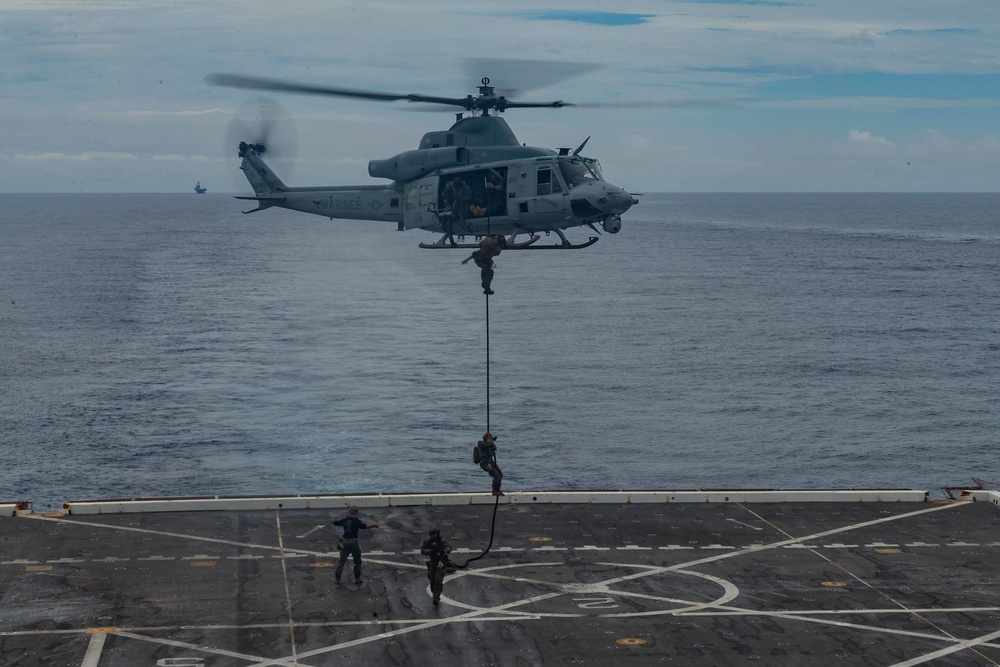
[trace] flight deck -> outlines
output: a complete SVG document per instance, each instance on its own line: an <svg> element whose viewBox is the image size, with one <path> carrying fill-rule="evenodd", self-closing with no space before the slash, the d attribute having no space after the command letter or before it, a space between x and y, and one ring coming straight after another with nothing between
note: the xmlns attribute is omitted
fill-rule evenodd
<svg viewBox="0 0 1000 667"><path fill-rule="evenodd" d="M155 499L69 502L62 513L34 513L25 505L0 505L0 666L159 667L385 665L531 666L536 665L805 665L980 666L1000 663L1000 492L969 491L956 500L935 500L920 490L734 491L518 492L499 498L491 552L446 577L441 605L433 606L420 545L431 527L439 527L457 565L481 553L490 541L495 498L481 493ZM351 505L359 506L362 521L382 523L382 528L362 531L363 583L355 584L349 560L340 586L333 583L340 530L330 524Z"/></svg>

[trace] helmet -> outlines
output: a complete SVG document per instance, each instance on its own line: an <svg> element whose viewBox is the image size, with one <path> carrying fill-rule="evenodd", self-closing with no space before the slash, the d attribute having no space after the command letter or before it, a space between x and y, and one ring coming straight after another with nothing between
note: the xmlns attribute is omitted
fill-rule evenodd
<svg viewBox="0 0 1000 667"><path fill-rule="evenodd" d="M359 508L356 506L349 506L347 510L348 514L351 516L357 516L359 512Z"/></svg>
<svg viewBox="0 0 1000 667"><path fill-rule="evenodd" d="M440 536L440 529L436 527L432 527L429 531L429 535L433 536L436 535Z"/></svg>

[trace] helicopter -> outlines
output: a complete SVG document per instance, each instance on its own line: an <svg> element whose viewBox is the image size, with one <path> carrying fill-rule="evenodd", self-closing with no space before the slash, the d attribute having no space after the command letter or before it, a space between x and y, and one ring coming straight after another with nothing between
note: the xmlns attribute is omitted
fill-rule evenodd
<svg viewBox="0 0 1000 667"><path fill-rule="evenodd" d="M581 154L590 136L574 150L533 147L522 144L500 114L513 108L558 108L575 105L563 102L518 102L497 94L488 77L482 77L477 95L453 98L413 94L408 95L317 86L273 79L227 74L211 74L205 79L208 84L247 89L441 105L462 108L450 129L424 133L417 149L368 162L369 176L389 180L388 184L312 187L288 187L262 159L269 149L265 140L240 140L237 153L243 171L255 194L236 198L257 202L246 214L279 207L330 218L395 222L399 231L421 229L442 235L436 242L418 244L422 249L475 248L479 244L463 243L465 238L497 237L506 249L579 249L595 244L603 232L616 235L622 227L621 216L639 201L631 193L605 180L599 161ZM584 226L599 234L579 243L570 242L563 230ZM536 244L543 234L556 233L558 244Z"/></svg>

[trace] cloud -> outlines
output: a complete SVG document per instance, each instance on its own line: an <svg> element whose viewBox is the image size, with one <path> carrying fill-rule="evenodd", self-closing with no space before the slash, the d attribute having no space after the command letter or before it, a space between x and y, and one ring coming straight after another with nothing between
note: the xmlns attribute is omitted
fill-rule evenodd
<svg viewBox="0 0 1000 667"><path fill-rule="evenodd" d="M235 113L235 109L229 108L211 108L207 109L197 109L168 111L158 110L131 110L120 112L107 112L106 115L112 116L135 117L183 117L213 115L231 115Z"/></svg>
<svg viewBox="0 0 1000 667"><path fill-rule="evenodd" d="M871 132L852 129L848 132L848 142L853 145L877 146L881 148L894 148L894 144L886 138L873 135Z"/></svg>
<svg viewBox="0 0 1000 667"><path fill-rule="evenodd" d="M345 158L329 159L322 158L313 160L310 161L317 162L337 164L360 165L367 165L370 160L363 158L343 157Z"/></svg>
<svg viewBox="0 0 1000 667"><path fill-rule="evenodd" d="M51 152L32 154L16 154L10 157L17 160L40 161L132 161L140 159L134 153L120 152L105 152L97 151L95 152L89 152L73 154L69 154L58 152Z"/></svg>
<svg viewBox="0 0 1000 667"><path fill-rule="evenodd" d="M578 107L557 112L517 110L505 116L528 145L575 145L593 133L589 151L601 159L610 180L649 190L662 186L666 151L677 168L670 187L725 188L860 188L848 169L818 175L831 150L839 151L843 164L907 162L914 150L931 151L935 158L955 156L946 172L909 170L904 189L996 188L980 165L996 165L995 139L971 146L972 139L996 133L1000 96L1000 56L989 38L995 0L962 0L960 11L947 3L917 0L905 5L857 0L680 0L672 3L632 0L626 3L518 0L482 5L425 0L383 3L336 0L321 7L309 0L221 0L213 4L194 0L0 0L0 105L4 111L0 137L2 190L78 188L84 170L90 187L136 191L189 188L188 175L215 184L239 175L234 147L225 142L227 120L251 94L204 84L205 73L233 72L350 88L448 96L472 94L483 75L504 83L492 70L463 72L460 63L467 54L605 65L523 99L559 99L581 103L626 103L638 108L616 111ZM454 116L409 113L411 106L283 95L299 139L299 182L364 182L368 158L384 158L415 147L422 133L447 128ZM736 165L723 173L705 155ZM520 73L511 88L525 88ZM164 174L181 173L175 185ZM769 148L784 146L780 159ZM932 142L931 128L943 134Z"/></svg>
<svg viewBox="0 0 1000 667"><path fill-rule="evenodd" d="M966 34L972 35L980 33L982 31L965 28L929 28L927 29L901 29L887 30L884 34L888 36L924 36Z"/></svg>
<svg viewBox="0 0 1000 667"><path fill-rule="evenodd" d="M780 109L809 109L845 111L882 112L893 112L904 109L981 109L1000 108L1000 98L968 99L938 99L861 96L861 97L815 98L791 100L776 100L758 101L748 104L756 107Z"/></svg>
<svg viewBox="0 0 1000 667"><path fill-rule="evenodd" d="M545 21L560 21L607 26L629 26L649 23L657 15L573 10L539 10L535 11L509 12L504 15L530 20Z"/></svg>
<svg viewBox="0 0 1000 667"><path fill-rule="evenodd" d="M86 2L79 2L79 0L5 0L0 6L0 11L90 11L113 10L125 10L130 8L129 3L122 0L116 2L108 0L101 2L94 0Z"/></svg>
<svg viewBox="0 0 1000 667"><path fill-rule="evenodd" d="M731 5L750 6L780 7L799 6L801 3L786 2L775 0L678 0L682 2L689 4Z"/></svg>

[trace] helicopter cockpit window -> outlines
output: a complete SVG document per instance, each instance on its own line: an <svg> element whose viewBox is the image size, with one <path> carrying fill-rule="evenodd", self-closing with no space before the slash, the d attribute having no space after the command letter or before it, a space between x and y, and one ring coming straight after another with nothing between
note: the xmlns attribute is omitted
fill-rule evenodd
<svg viewBox="0 0 1000 667"><path fill-rule="evenodd" d="M600 168L596 161L584 160L559 160L559 166L568 187L573 188L581 184L591 180L601 180Z"/></svg>
<svg viewBox="0 0 1000 667"><path fill-rule="evenodd" d="M588 158L584 158L583 163L594 173L598 180L605 180L603 174L599 161L595 159Z"/></svg>
<svg viewBox="0 0 1000 667"><path fill-rule="evenodd" d="M548 167L538 168L537 175L537 185L536 196L548 195L562 192L562 187L557 178L553 176L552 170Z"/></svg>

